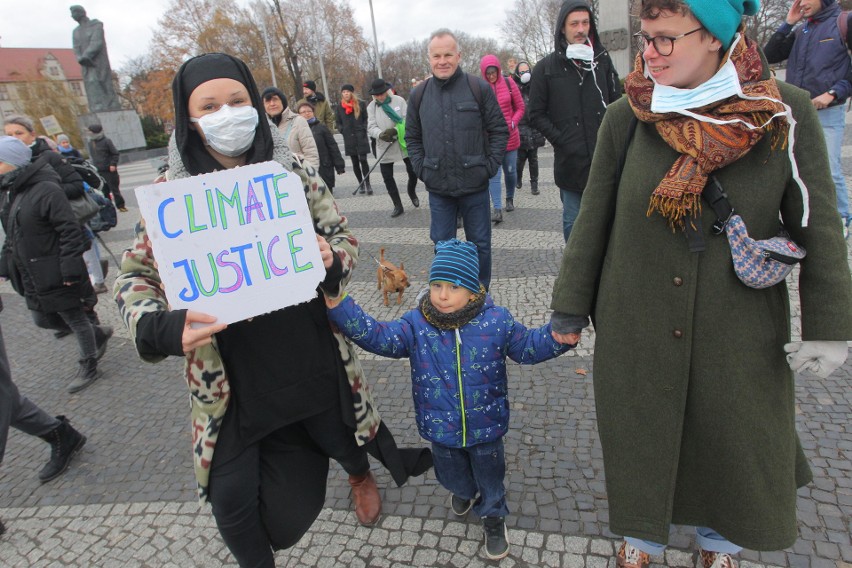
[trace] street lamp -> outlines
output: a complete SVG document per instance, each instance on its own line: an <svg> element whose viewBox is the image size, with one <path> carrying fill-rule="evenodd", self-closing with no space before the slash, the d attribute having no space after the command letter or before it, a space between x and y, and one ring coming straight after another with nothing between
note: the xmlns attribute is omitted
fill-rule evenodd
<svg viewBox="0 0 852 568"><path fill-rule="evenodd" d="M378 45L375 21L373 9L372 0L369 0L370 9L373 32L374 38L374 46L376 61L378 76L383 77L381 66L379 49Z"/></svg>

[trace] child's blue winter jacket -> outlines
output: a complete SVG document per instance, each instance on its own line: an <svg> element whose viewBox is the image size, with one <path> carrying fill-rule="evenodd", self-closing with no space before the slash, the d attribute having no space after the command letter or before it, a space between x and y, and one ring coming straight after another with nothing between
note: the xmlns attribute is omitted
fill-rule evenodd
<svg viewBox="0 0 852 568"><path fill-rule="evenodd" d="M558 356L571 348L552 340L550 323L532 331L516 321L506 308L494 305L492 298L487 294L482 311L458 330L442 330L429 323L418 308L411 310L395 321L379 322L364 312L352 298L347 296L337 307L329 310L329 319L344 334L365 350L385 357L410 359L413 396L419 433L424 439L449 447L465 447L499 439L507 432L509 420L508 390L505 360L507 356L521 364L535 364Z"/></svg>

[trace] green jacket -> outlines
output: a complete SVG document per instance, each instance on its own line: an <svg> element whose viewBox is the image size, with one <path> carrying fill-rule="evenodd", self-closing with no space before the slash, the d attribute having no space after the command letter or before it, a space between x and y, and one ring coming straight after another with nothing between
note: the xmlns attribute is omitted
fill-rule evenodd
<svg viewBox="0 0 852 568"><path fill-rule="evenodd" d="M647 214L650 194L678 157L651 125L639 122L629 149L620 183L615 178L616 161L625 146L632 111L626 97L609 106L600 130L589 180L553 292L552 309L569 315L595 315L594 387L610 509L610 529L615 533L666 543L671 523L711 527L736 544L759 551L788 548L796 540L796 489L812 480L795 428L795 384L782 347L790 340L790 309L786 282L764 290L749 289L735 277L727 239L709 232L715 215L704 205L701 222L707 250L690 254L684 234L672 231L658 213ZM852 285L822 130L807 93L779 81L780 92L796 117L795 152L800 174L808 188L810 212L808 228L802 228L803 193L793 180L787 148L772 149L768 134L743 158L715 173L755 240L776 235L779 212L794 241L808 250L799 275L803 340L852 340Z"/></svg>

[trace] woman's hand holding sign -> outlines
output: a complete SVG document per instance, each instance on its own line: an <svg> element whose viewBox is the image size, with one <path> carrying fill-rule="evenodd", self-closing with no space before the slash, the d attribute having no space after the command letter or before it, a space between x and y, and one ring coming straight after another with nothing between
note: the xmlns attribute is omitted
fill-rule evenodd
<svg viewBox="0 0 852 568"><path fill-rule="evenodd" d="M214 324L217 320L216 317L192 310L187 310L182 339L182 345L184 353L188 353L200 347L211 344L213 335L225 329L228 324ZM193 324L212 324L202 327L193 327Z"/></svg>
<svg viewBox="0 0 852 568"><path fill-rule="evenodd" d="M324 237L320 235L316 235L316 236L320 251L322 260L325 268L330 269L333 263L333 253L331 247Z"/></svg>

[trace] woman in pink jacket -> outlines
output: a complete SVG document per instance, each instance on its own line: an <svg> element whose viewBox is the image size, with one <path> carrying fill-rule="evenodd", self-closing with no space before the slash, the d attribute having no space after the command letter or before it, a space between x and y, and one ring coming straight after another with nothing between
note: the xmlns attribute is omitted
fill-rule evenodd
<svg viewBox="0 0 852 568"><path fill-rule="evenodd" d="M480 66L482 75L494 91L509 129L509 137L501 168L490 180L489 189L494 209L491 222L498 223L503 221L502 210L501 169L505 177L506 193L506 211L511 211L515 209L513 201L516 184L516 171L517 151L520 145L520 138L518 126L524 115L525 106L519 89L510 78L502 76L500 61L495 55L488 54L481 59Z"/></svg>

